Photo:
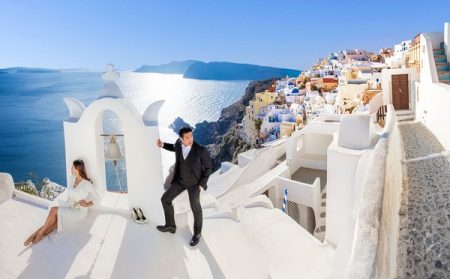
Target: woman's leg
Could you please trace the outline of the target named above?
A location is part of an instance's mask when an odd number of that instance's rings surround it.
[[[56,218],[54,223],[50,225],[48,229],[44,232],[44,236],[45,236],[51,233],[52,232],[57,228],[57,218]]]
[[[45,236],[52,231],[53,231],[54,227],[57,223],[57,216],[58,208],[56,207],[52,207],[50,211],[46,221],[42,228],[39,231],[33,240],[33,244],[34,244],[40,241]]]
[[[30,244],[34,239],[40,230],[41,230],[43,226],[42,226],[38,229],[31,235],[29,237],[24,243],[24,246],[26,246]]]
[[[52,207],[50,210],[47,218],[46,221],[43,226],[44,227],[48,226],[54,222],[53,218],[54,219],[57,218],[57,214],[58,208],[56,207]]]

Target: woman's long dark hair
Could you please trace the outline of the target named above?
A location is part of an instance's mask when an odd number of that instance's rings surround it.
[[[78,170],[79,174],[82,178],[87,180],[91,182],[93,181],[87,176],[87,175],[84,163],[83,161],[78,159],[73,162],[74,169],[75,167]]]

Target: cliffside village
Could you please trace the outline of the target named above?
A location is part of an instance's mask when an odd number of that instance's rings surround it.
[[[278,80],[265,92],[256,93],[254,98],[247,107],[243,121],[239,125],[241,131],[240,136],[247,142],[253,144],[263,143],[288,136],[294,131],[303,128],[308,122],[313,120],[322,114],[340,114],[367,113],[369,109],[369,103],[375,95],[383,92],[382,79],[382,69],[401,69],[414,68],[419,71],[419,34],[415,39],[403,41],[391,48],[381,48],[378,54],[361,49],[351,49],[330,53],[326,58],[319,58],[311,68],[303,72],[297,77],[288,77]]]

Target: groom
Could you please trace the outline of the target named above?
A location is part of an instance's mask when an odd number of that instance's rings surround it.
[[[160,225],[156,228],[162,232],[166,232],[175,233],[176,229],[174,214],[174,210],[172,202],[177,196],[185,190],[188,190],[190,205],[194,218],[194,233],[190,243],[191,247],[197,245],[201,237],[202,221],[202,210],[200,202],[200,188],[207,189],[207,182],[208,178],[211,173],[211,161],[207,149],[194,141],[193,137],[192,128],[188,127],[182,127],[179,131],[179,139],[173,144],[162,142],[159,138],[156,145],[169,151],[175,152],[176,158],[173,177],[170,182],[170,186],[161,197],[161,201],[164,209],[165,219],[165,225]]]

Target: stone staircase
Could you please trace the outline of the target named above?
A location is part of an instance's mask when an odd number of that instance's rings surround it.
[[[450,63],[448,63],[447,56],[445,53],[444,43],[442,41],[440,44],[440,48],[438,49],[433,49],[433,53],[437,72],[438,76],[439,82],[449,84],[450,86]]]
[[[322,192],[321,201],[320,213],[319,219],[319,223],[317,224],[313,235],[319,240],[323,242],[325,237],[326,229],[326,188],[324,188]]]

